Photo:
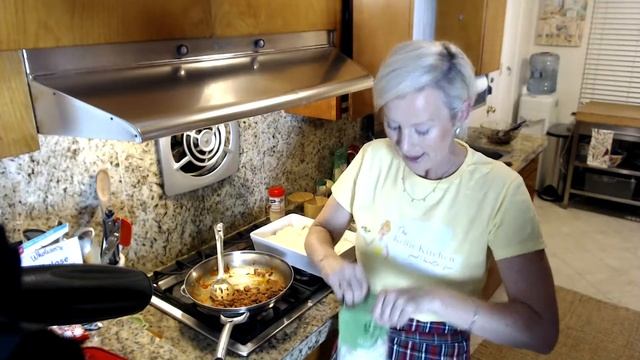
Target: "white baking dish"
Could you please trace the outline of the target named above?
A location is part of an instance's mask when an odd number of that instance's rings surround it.
[[[320,272],[307,256],[304,247],[305,237],[299,229],[308,228],[312,224],[314,220],[297,214],[289,214],[254,231],[250,235],[256,250],[263,251],[282,257],[286,261],[293,266],[301,269],[313,274],[320,276]],[[347,230],[335,247],[336,252],[342,257],[348,260],[355,260],[355,247],[356,233]],[[280,236],[275,234],[288,227],[292,227],[296,230],[294,236]]]

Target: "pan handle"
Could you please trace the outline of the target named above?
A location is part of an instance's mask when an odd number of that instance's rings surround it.
[[[245,312],[241,315],[236,317],[227,317],[223,315],[220,315],[220,321],[224,326],[219,339],[218,344],[216,351],[216,355],[215,360],[223,360],[225,357],[232,329],[235,326],[233,325],[245,322],[249,316],[249,312]]]
[[[180,288],[180,293],[184,296],[188,298],[189,298],[189,294],[187,292],[184,283]]]

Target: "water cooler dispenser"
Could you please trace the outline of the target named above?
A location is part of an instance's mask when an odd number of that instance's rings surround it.
[[[539,95],[528,93],[525,89],[521,95],[519,100],[518,121],[527,120],[527,126],[522,128],[521,133],[526,133],[532,135],[544,137],[549,127],[553,125],[557,122],[558,112],[558,98],[556,94],[547,94]]]
[[[519,100],[518,121],[527,120],[527,124],[520,132],[541,137],[547,136],[548,144],[555,144],[556,139],[548,130],[558,122],[558,97],[556,93],[559,59],[557,54],[549,52],[534,53],[529,59],[530,75],[525,88],[524,86]],[[538,170],[536,187],[539,192],[548,185],[557,187],[559,183],[556,178],[558,173],[562,174],[562,170],[557,167],[564,163],[555,158],[563,152],[548,146],[541,155]],[[552,180],[553,184],[547,183]]]

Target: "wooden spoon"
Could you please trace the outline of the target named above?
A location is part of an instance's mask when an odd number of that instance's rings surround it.
[[[222,300],[227,300],[233,295],[234,289],[232,284],[227,279],[224,268],[224,259],[223,244],[224,234],[223,230],[224,226],[223,223],[218,223],[215,227],[215,231],[217,254],[217,261],[218,271],[216,279],[210,288],[210,296],[215,299]]]
[[[108,171],[106,169],[102,169],[98,171],[96,178],[96,190],[100,205],[101,212],[100,216],[102,217],[109,205],[110,201],[110,194],[111,190],[110,185],[110,179]]]

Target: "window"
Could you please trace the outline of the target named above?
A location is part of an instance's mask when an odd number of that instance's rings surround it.
[[[594,7],[580,97],[580,102],[595,101],[622,103],[640,105],[640,0],[594,0]]]

